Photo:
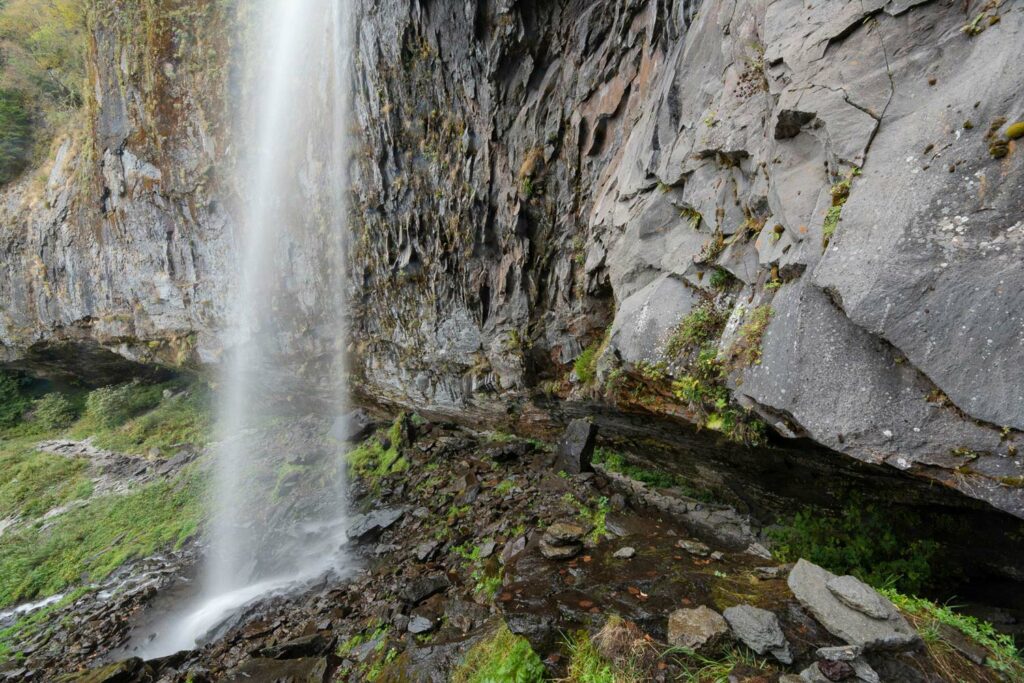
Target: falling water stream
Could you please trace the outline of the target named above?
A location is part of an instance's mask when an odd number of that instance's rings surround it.
[[[208,554],[197,598],[161,622],[138,647],[143,656],[158,656],[193,647],[242,607],[261,597],[294,589],[326,573],[344,571],[345,487],[340,445],[323,436],[330,416],[342,414],[345,401],[344,250],[347,120],[351,65],[349,0],[264,0],[255,4],[235,142],[239,162],[235,178],[240,200],[235,252],[238,264],[219,386],[218,425]],[[297,485],[301,491],[298,504],[282,492]]]

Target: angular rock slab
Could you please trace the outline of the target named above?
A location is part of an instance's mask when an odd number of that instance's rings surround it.
[[[760,655],[770,652],[782,664],[791,664],[793,659],[789,644],[786,639],[777,616],[769,611],[747,605],[727,608],[722,614],[735,636],[748,647]]]
[[[278,660],[263,658],[255,658],[244,662],[234,669],[228,672],[222,680],[226,682],[267,683],[277,683],[281,681],[288,681],[292,683],[324,683],[327,678],[327,660],[323,658],[305,658],[286,660]]]
[[[899,650],[914,647],[921,641],[918,634],[891,603],[872,589],[853,577],[843,577],[843,582],[836,581],[839,577],[801,558],[790,573],[787,583],[797,599],[829,632],[851,645],[855,645],[867,650]],[[871,612],[876,613],[883,606],[887,608],[886,618],[877,618],[851,606],[838,597],[833,590],[836,586],[840,587],[847,600],[852,593],[859,597],[854,602],[869,602]],[[869,601],[864,597],[869,592],[878,597]],[[850,579],[861,584],[855,590]]]
[[[576,419],[571,422],[558,442],[556,468],[570,474],[578,474],[592,470],[591,462],[595,446],[598,427],[588,420],[582,419]]]
[[[667,628],[669,645],[699,651],[703,649],[713,647],[729,634],[729,625],[721,615],[706,606],[701,606],[693,609],[680,609],[673,612],[669,615]]]

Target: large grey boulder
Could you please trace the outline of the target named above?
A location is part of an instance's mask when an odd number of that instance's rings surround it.
[[[726,609],[722,614],[734,635],[749,648],[760,655],[771,653],[780,663],[787,664],[794,662],[790,646],[782,630],[778,617],[773,612],[747,605],[741,605]]]
[[[800,604],[832,634],[849,644],[866,650],[898,650],[912,648],[920,642],[919,636],[893,604],[868,586],[854,577],[839,577],[816,565],[801,559],[790,572],[788,584]]]

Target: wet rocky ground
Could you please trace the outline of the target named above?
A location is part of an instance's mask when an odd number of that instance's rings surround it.
[[[947,650],[937,655],[892,604],[852,577],[837,578],[807,563],[781,567],[761,543],[755,525],[730,509],[687,497],[675,489],[656,490],[586,463],[594,434],[578,434],[555,446],[408,418],[375,434],[377,459],[362,463],[352,487],[355,514],[348,527],[349,551],[356,570],[344,579],[329,575],[293,594],[257,600],[221,626],[211,643],[151,662],[129,656],[130,645],[174,595],[189,593],[188,577],[202,546],[129,564],[98,588],[59,608],[21,646],[22,657],[0,668],[0,680],[71,680],[98,683],[237,681],[448,681],[467,651],[503,625],[527,639],[553,678],[565,677],[573,664],[572,638],[593,637],[602,657],[633,672],[615,680],[844,681],[996,681],[1012,679],[982,664],[990,654],[964,638],[941,640]]]

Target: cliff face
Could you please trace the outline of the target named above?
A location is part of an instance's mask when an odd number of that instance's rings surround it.
[[[1024,153],[1004,134],[1024,113],[1024,79],[1017,48],[1024,40],[1024,7],[935,0],[768,1],[516,0],[360,0],[351,258],[353,347],[360,390],[367,395],[454,416],[507,416],[540,392],[668,413],[747,439],[759,438],[758,419],[785,437],[805,437],[858,459],[915,472],[1024,517],[1024,467],[1014,445],[1024,427],[1024,295]],[[43,189],[31,178],[6,191],[0,235],[0,342],[9,362],[43,354],[58,340],[87,338],[135,359],[212,363],[219,353],[225,296],[231,285],[231,196],[213,169],[227,154],[222,94],[230,84],[222,26],[211,19],[141,35],[114,29],[110,15],[95,17],[93,132],[61,146]],[[723,391],[751,412],[723,406]]]

